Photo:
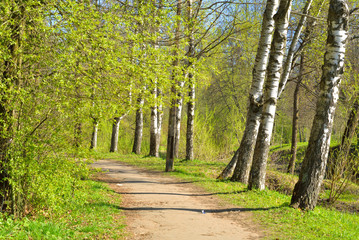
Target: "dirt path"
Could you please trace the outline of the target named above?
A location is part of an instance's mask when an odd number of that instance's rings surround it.
[[[103,181],[110,183],[111,187],[123,197],[123,206],[120,207],[125,211],[127,228],[131,235],[127,239],[180,240],[198,240],[219,239],[223,240],[244,239],[259,239],[264,235],[249,222],[250,213],[243,211],[240,208],[231,206],[225,203],[212,194],[205,192],[191,183],[182,181],[174,178],[165,177],[159,173],[146,171],[132,167],[116,161],[106,160],[101,160],[93,164],[94,167],[101,168],[108,171],[102,178]]]

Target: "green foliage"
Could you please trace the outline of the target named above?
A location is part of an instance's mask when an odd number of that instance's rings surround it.
[[[96,239],[102,239],[104,238],[119,239],[125,236],[123,213],[118,208],[121,203],[119,195],[115,193],[102,183],[87,180],[80,182],[75,195],[58,209],[57,213],[50,213],[45,211],[38,215],[33,217],[29,216],[21,219],[14,219],[10,216],[0,215],[0,239]]]

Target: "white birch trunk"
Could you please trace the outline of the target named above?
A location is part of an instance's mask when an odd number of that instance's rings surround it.
[[[157,99],[157,83],[156,81],[152,94],[155,103],[153,107],[151,107],[151,116],[150,135],[150,151],[149,155],[151,156],[158,157],[159,155],[158,150],[157,152],[158,130],[158,118]]]
[[[121,120],[126,116],[125,114],[119,117],[115,117],[113,121],[112,131],[111,140],[110,152],[116,152],[118,151],[118,147],[119,129],[120,124]]]
[[[227,178],[234,168],[234,171],[232,178],[233,181],[239,181],[244,183],[248,182],[249,173],[252,162],[253,151],[257,136],[259,126],[259,122],[261,114],[262,104],[263,86],[265,78],[268,61],[274,26],[274,21],[273,17],[277,10],[279,5],[279,0],[268,0],[267,2],[266,9],[263,16],[263,20],[261,34],[254,66],[253,71],[253,77],[252,84],[249,95],[249,106],[247,114],[246,126],[238,152],[238,159],[236,163],[232,163],[230,168],[226,168],[228,171],[221,172],[221,178]]]
[[[96,149],[97,147],[98,130],[98,123],[97,119],[93,119],[93,129],[91,138],[91,142],[90,149]]]
[[[346,44],[348,36],[349,14],[348,4],[346,0],[331,0],[330,3],[328,17],[328,35],[327,39],[326,52],[324,56],[324,64],[322,70],[322,76],[320,84],[320,95],[317,101],[316,114],[314,118],[308,146],[303,162],[298,181],[294,189],[291,201],[291,205],[296,208],[312,210],[316,205],[322,182],[324,177],[327,161],[329,149],[334,116],[337,102],[339,97],[339,87],[341,78],[344,68],[344,61]]]
[[[184,84],[183,80],[182,82],[179,83],[180,92],[177,97],[176,104],[176,122],[175,126],[176,130],[175,139],[175,157],[178,158],[179,151],[179,147],[181,128],[182,111],[183,105],[183,96],[181,92],[183,88]]]
[[[163,121],[163,106],[161,102],[162,100],[162,93],[160,89],[158,87],[157,90],[157,98],[159,103],[157,109],[157,130],[158,128],[157,136],[156,147],[156,151],[158,154],[159,156],[159,151],[161,140],[162,123]]]
[[[302,30],[306,22],[308,13],[310,8],[313,1],[314,0],[307,0],[305,7],[303,8],[302,15],[295,31],[290,47],[288,51],[287,57],[284,65],[283,70],[280,81],[278,95],[278,99],[283,92],[288,80],[291,72],[293,61],[294,56],[296,52],[295,49],[298,44],[299,39],[302,32]]]
[[[141,149],[143,132],[143,110],[142,108],[144,103],[144,99],[141,97],[139,97],[137,101],[139,105],[137,110],[136,113],[136,124],[135,129],[134,142],[132,152],[136,154],[140,154],[141,153]]]
[[[193,75],[190,69],[189,70],[188,76],[189,90],[188,95],[189,99],[187,105],[187,120],[186,143],[186,160],[194,160],[194,155],[193,151],[194,147],[194,128],[195,106],[195,84],[194,80]],[[194,57],[194,47],[193,24],[193,9],[192,5],[194,0],[187,0],[188,14],[188,30],[189,34],[188,39],[188,57],[190,58]],[[190,59],[187,65],[189,69],[192,64],[192,60]]]
[[[268,68],[268,76],[265,87],[264,102],[260,126],[254,152],[252,169],[251,170],[248,188],[251,189],[256,188],[263,191],[265,187],[265,178],[266,166],[270,143],[274,122],[278,94],[278,90],[281,73],[287,37],[287,33],[291,8],[292,0],[281,0],[278,12],[274,17],[275,21],[275,28]]]

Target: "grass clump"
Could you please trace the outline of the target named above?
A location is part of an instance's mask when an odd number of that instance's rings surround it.
[[[214,193],[233,204],[240,206],[242,212],[247,211],[251,212],[255,215],[255,219],[267,232],[267,238],[272,239],[357,239],[359,232],[359,216],[353,213],[340,211],[320,205],[316,207],[314,211],[305,212],[289,207],[290,200],[291,196],[273,190],[257,191],[247,191],[246,186],[240,183],[227,181],[221,181],[215,179],[226,164],[219,162],[210,162],[195,160],[193,161],[177,161],[175,164],[175,171],[167,174],[191,181],[212,193]],[[137,166],[153,170],[164,171],[165,163],[164,159],[132,155],[107,154],[102,157],[104,157],[122,161]],[[291,184],[294,180],[288,176],[287,183]],[[281,174],[275,178],[284,178]]]
[[[125,234],[124,229],[124,219],[121,211],[119,208],[121,201],[118,194],[109,189],[105,184],[90,180],[83,180],[76,191],[74,193],[73,197],[66,206],[51,212],[44,209],[33,215],[29,215],[20,219],[15,219],[11,216],[0,215],[0,239],[119,239],[123,238]]]

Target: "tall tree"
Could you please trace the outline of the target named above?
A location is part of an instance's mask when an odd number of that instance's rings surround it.
[[[278,96],[279,84],[285,49],[287,38],[287,32],[289,23],[289,19],[291,10],[292,0],[281,0],[278,12],[274,15],[275,23],[275,28],[273,40],[271,48],[268,70],[268,77],[265,85],[264,102],[259,130],[253,157],[253,163],[250,175],[248,188],[250,189],[257,188],[264,191],[265,185],[265,177],[267,160],[268,156],[271,137],[273,130],[276,107]]]
[[[292,125],[292,136],[291,143],[290,158],[287,171],[289,173],[294,174],[295,165],[297,150],[297,136],[298,130],[299,110],[299,99],[300,85],[302,81],[303,77],[304,69],[304,55],[303,53],[301,54],[299,74],[297,81],[295,85],[295,88],[293,96],[293,104]]]
[[[168,134],[167,143],[166,168],[165,169],[166,172],[173,171],[174,167],[175,149],[176,139],[175,141],[176,135],[176,122],[177,112],[176,114],[177,108],[176,106],[177,102],[177,90],[179,83],[176,75],[180,74],[178,70],[179,61],[178,57],[179,53],[178,53],[180,45],[180,29],[181,23],[180,19],[182,8],[182,0],[177,0],[177,16],[175,32],[175,47],[173,55],[174,55],[172,73],[171,102],[169,114]]]
[[[158,148],[159,142],[158,133],[159,135],[158,120],[158,114],[157,97],[158,97],[157,90],[157,81],[155,81],[154,86],[152,91],[152,95],[154,99],[155,104],[151,107],[150,134],[150,150],[149,155],[151,156],[158,157],[159,155]]]
[[[249,95],[249,105],[247,113],[246,127],[238,150],[238,159],[234,157],[220,175],[219,178],[228,178],[234,170],[232,180],[247,183],[252,162],[253,151],[257,136],[262,108],[263,87],[269,56],[270,48],[272,40],[272,35],[274,28],[274,21],[273,17],[277,10],[279,5],[279,0],[268,0],[263,17],[261,36],[259,41],[257,53],[253,70],[253,75],[252,84]]]
[[[12,142],[13,134],[13,125],[12,120],[14,113],[12,101],[14,101],[15,90],[18,86],[20,82],[20,77],[19,75],[22,62],[22,58],[21,54],[24,29],[26,21],[26,6],[28,5],[30,9],[34,7],[26,2],[14,1],[8,8],[9,19],[7,19],[9,22],[8,29],[6,29],[8,34],[7,39],[2,39],[5,43],[5,48],[3,52],[5,61],[3,61],[4,67],[0,68],[2,72],[0,76],[1,85],[0,106],[0,190],[0,211],[4,211],[8,207],[12,206],[7,204],[11,201],[11,190],[8,172],[8,167],[9,151],[8,151]]]
[[[153,106],[151,107],[150,130],[150,147],[149,156],[159,157],[159,150],[161,137],[162,123],[162,111],[161,94],[160,85],[156,77],[151,84],[153,89],[152,92],[153,102]],[[154,23],[148,23],[154,26],[150,26],[151,32],[153,34],[158,31],[160,22],[159,21],[162,9],[162,0],[158,0],[158,7],[156,7],[156,0],[150,2],[152,5],[153,10],[153,14]],[[157,51],[160,47],[159,42],[159,37],[157,37],[154,44],[154,47]]]
[[[311,210],[315,208],[319,194],[320,188],[323,180],[327,162],[334,116],[337,102],[339,97],[339,88],[342,72],[343,74],[345,52],[348,33],[349,10],[346,0],[330,0],[328,16],[328,34],[326,48],[326,52],[324,56],[324,62],[322,70],[322,76],[320,84],[320,95],[317,101],[316,114],[313,123],[307,150],[303,162],[298,182],[296,183],[291,200],[291,207]]]
[[[141,95],[137,100],[138,106],[136,112],[135,132],[134,139],[133,147],[132,152],[138,154],[142,153],[141,152],[141,148],[143,131],[143,108],[144,100]]]
[[[188,97],[189,99],[187,103],[187,120],[186,143],[186,160],[193,160],[194,156],[193,150],[194,146],[193,147],[194,141],[194,127],[195,105],[195,84],[192,71],[189,68],[188,79]],[[192,64],[192,59],[194,56],[194,36],[193,29],[194,25],[193,12],[193,0],[187,0],[187,5],[188,11],[187,15],[188,37],[188,53],[187,55],[189,59],[186,65],[190,68]]]

